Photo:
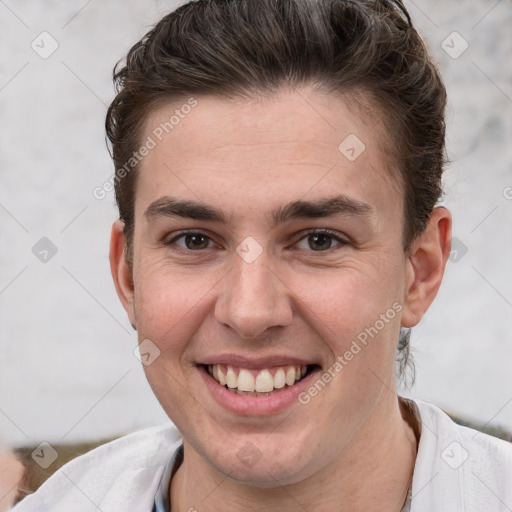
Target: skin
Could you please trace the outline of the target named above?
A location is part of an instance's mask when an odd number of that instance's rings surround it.
[[[7,450],[5,450],[0,444],[0,512],[4,512],[8,510],[13,506],[24,471],[24,467],[14,454]]]
[[[140,340],[150,339],[162,353],[144,371],[161,405],[184,436],[185,458],[172,482],[170,496],[173,511],[201,510],[332,511],[399,511],[403,504],[414,466],[417,446],[412,430],[400,413],[395,384],[394,359],[400,326],[416,326],[438,292],[450,248],[451,216],[445,208],[434,209],[425,232],[415,240],[408,254],[403,251],[403,191],[389,158],[383,153],[384,133],[377,114],[359,111],[353,103],[305,87],[294,91],[280,91],[264,99],[229,99],[198,97],[198,106],[141,161],[136,194],[132,268],[125,262],[123,222],[114,222],[111,241],[111,267],[117,291]],[[235,414],[213,401],[196,365],[211,355],[229,353],[247,357],[282,355],[317,363],[324,373],[366,327],[371,326],[397,302],[403,308],[306,406],[297,402],[276,413],[255,416]],[[269,212],[292,201],[326,199],[341,194],[370,207],[362,214],[347,213],[332,217],[292,219],[273,226]],[[227,222],[144,214],[154,201],[170,196],[211,205],[224,212]],[[337,148],[349,134],[356,134],[367,148],[355,161],[349,161]],[[256,260],[248,264],[235,250],[250,235],[264,249]],[[177,105],[168,105],[149,115],[141,141],[172,114]],[[346,243],[320,238],[320,250],[305,229],[331,229]],[[236,454],[250,442],[261,458],[248,468]],[[208,237],[186,246],[184,238],[175,239],[183,229],[196,230]]]

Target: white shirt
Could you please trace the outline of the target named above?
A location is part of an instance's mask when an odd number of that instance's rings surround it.
[[[436,406],[421,400],[414,400],[420,413],[422,428],[413,477],[410,512],[512,512],[512,444],[455,423]],[[14,508],[11,512],[152,512],[165,468],[182,443],[180,433],[173,426],[162,426],[135,433],[106,444],[66,464],[44,483],[36,493],[27,497]]]

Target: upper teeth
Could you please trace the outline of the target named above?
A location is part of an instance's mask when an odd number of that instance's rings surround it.
[[[307,366],[289,366],[257,370],[251,370],[216,364],[214,365],[209,365],[208,369],[211,376],[222,385],[227,385],[228,388],[249,392],[270,392],[276,389],[282,388],[286,385],[291,386],[307,373]]]

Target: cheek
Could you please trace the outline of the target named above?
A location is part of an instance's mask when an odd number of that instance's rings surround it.
[[[183,363],[187,358],[187,349],[190,340],[199,328],[208,308],[207,303],[211,301],[211,296],[208,292],[212,288],[207,279],[192,278],[176,270],[172,271],[163,264],[149,264],[139,272],[135,285],[135,294],[134,298],[139,341],[150,340],[158,355],[151,363],[143,367],[147,379],[155,395],[165,411],[173,411],[173,420],[178,424],[185,420],[180,411],[186,411],[191,407],[187,402],[191,396],[184,391],[183,383],[189,380],[193,367]]]
[[[186,345],[187,341],[198,327],[202,320],[210,302],[216,281],[212,275],[203,275],[199,278],[190,273],[186,273],[166,268],[164,264],[147,265],[139,274],[135,284],[135,308],[137,320],[139,339],[149,338],[163,352],[181,353]]]
[[[394,283],[384,282],[375,278],[375,272],[366,267],[362,269],[345,268],[335,272],[331,270],[323,276],[319,275],[305,275],[297,276],[290,281],[290,286],[298,300],[298,307],[302,307],[301,314],[320,330],[323,339],[332,341],[332,349],[337,348],[337,352],[345,348],[346,343],[354,338],[367,327],[374,325],[379,319],[381,314],[386,313],[399,298],[398,288]]]

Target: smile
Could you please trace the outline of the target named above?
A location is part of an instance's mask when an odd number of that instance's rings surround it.
[[[215,364],[206,366],[207,373],[217,382],[231,392],[235,394],[254,397],[264,397],[269,396],[291,387],[304,378],[314,369],[316,365],[311,365],[295,366],[289,365],[258,369],[248,369],[230,365]]]

